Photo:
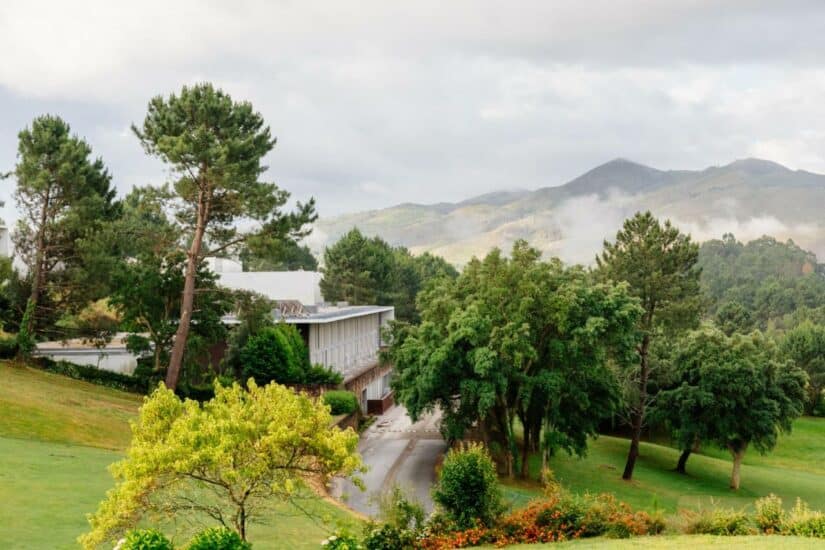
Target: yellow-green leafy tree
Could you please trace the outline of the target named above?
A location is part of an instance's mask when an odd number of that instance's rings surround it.
[[[142,521],[163,523],[171,518],[209,518],[236,531],[246,541],[248,524],[273,511],[275,506],[300,497],[309,482],[327,482],[331,476],[353,477],[360,485],[357,475],[364,468],[356,451],[357,435],[350,429],[344,431],[332,426],[328,407],[276,384],[259,387],[250,379],[247,390],[236,384],[230,387],[216,386],[215,398],[202,404],[189,400],[182,401],[171,391],[160,385],[146,400],[132,426],[133,438],[125,459],[112,465],[111,471],[117,482],[95,514],[89,516],[91,530],[78,539],[87,550],[116,539]]]

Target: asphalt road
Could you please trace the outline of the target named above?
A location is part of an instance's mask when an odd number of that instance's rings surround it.
[[[429,513],[432,509],[432,501],[430,497],[430,489],[435,479],[435,466],[439,458],[446,450],[446,445],[437,429],[438,416],[430,415],[413,424],[402,406],[395,406],[377,419],[375,423],[362,434],[358,449],[369,470],[362,478],[366,486],[366,491],[361,491],[350,482],[340,482],[335,490],[349,507],[361,513],[372,516],[377,514],[376,496],[397,483],[410,495],[415,495]]]

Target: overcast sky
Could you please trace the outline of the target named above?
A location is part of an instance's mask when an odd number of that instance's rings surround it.
[[[45,112],[62,115],[107,163],[122,194],[136,184],[164,182],[163,165],[145,156],[128,125],[141,121],[149,98],[203,80],[213,81],[237,99],[249,99],[264,116],[278,140],[266,176],[302,199],[315,196],[323,216],[402,203],[452,201],[495,190],[558,185],[607,160],[620,156],[660,168],[701,168],[749,156],[771,159],[794,168],[825,172],[825,2],[699,1],[439,1],[391,2],[226,1],[50,2],[3,0],[0,10],[0,173],[14,167],[17,131]],[[13,182],[0,186],[0,197],[9,201]],[[5,218],[14,219],[12,204],[6,204]]]

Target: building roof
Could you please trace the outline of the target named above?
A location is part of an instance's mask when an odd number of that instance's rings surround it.
[[[335,306],[319,306],[314,311],[311,309],[305,309],[303,313],[283,316],[277,315],[278,320],[282,320],[289,324],[320,324],[340,321],[346,319],[387,312],[395,310],[393,306],[361,305],[363,306],[345,306],[341,307]]]

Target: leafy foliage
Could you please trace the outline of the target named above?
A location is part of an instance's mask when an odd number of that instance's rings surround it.
[[[637,365],[625,373],[625,388],[629,422],[631,429],[631,443],[622,478],[631,480],[639,450],[639,441],[650,401],[654,396],[649,394],[651,373],[649,354],[651,343],[657,336],[697,325],[700,310],[699,291],[699,271],[696,267],[699,248],[688,236],[682,233],[667,220],[662,224],[650,212],[640,213],[625,221],[614,242],[605,242],[602,254],[596,258],[599,275],[606,280],[628,283],[631,293],[639,298],[644,312],[639,319],[638,327],[641,334]]]
[[[124,538],[123,543],[117,546],[118,550],[174,550],[173,544],[164,534],[157,530],[153,529],[136,529],[128,532]]]
[[[240,354],[244,378],[253,377],[260,385],[273,381],[283,384],[340,383],[341,377],[325,369],[314,369],[310,363],[308,349],[296,327],[285,323],[265,327],[256,334],[250,337]]]
[[[333,415],[350,414],[358,410],[359,406],[357,397],[351,391],[337,390],[324,392],[322,399],[324,403],[329,406]]]
[[[689,449],[696,439],[730,450],[735,462],[730,487],[739,489],[739,466],[748,446],[752,446],[764,454],[775,446],[780,432],[790,432],[793,419],[801,415],[805,396],[806,375],[800,368],[779,359],[778,350],[772,342],[757,332],[748,336],[736,335],[728,337],[718,330],[710,327],[705,327],[689,334],[681,344],[674,359],[680,379],[675,389],[662,392],[658,408],[667,418],[681,447]]]
[[[588,436],[597,434],[598,423],[618,411],[619,389],[609,361],[634,361],[636,323],[641,313],[636,300],[628,294],[626,287],[597,282],[581,268],[565,269],[559,261],[540,262],[539,253],[522,241],[515,244],[509,260],[496,249],[482,260],[472,260],[457,279],[443,278],[419,295],[422,323],[418,326],[395,325],[389,356],[397,370],[392,382],[398,398],[414,418],[437,406],[443,413],[441,429],[449,439],[459,439],[476,424],[510,474],[518,446],[513,431],[516,418],[526,427],[522,454],[541,441],[545,457],[559,449],[583,454]],[[525,459],[521,463],[526,476]]]
[[[702,270],[701,284],[703,293],[708,297],[708,313],[723,320],[722,327],[728,335],[734,330],[738,332],[748,332],[753,328],[767,329],[770,323],[801,309],[813,309],[825,305],[825,278],[814,254],[801,248],[790,240],[784,243],[767,236],[744,244],[736,240],[733,235],[727,233],[722,239],[704,242],[700,249],[698,263]]]
[[[457,274],[455,268],[439,257],[426,253],[415,257],[404,247],[393,248],[379,237],[367,238],[355,227],[324,252],[323,278],[320,284],[323,295],[328,301],[345,301],[355,304],[395,305],[396,317],[400,321],[417,322],[416,298],[419,291],[440,278],[455,278]]]
[[[254,239],[250,239],[246,244],[239,255],[245,271],[295,271],[299,270],[318,271],[318,262],[310,250],[308,246],[299,244],[293,240],[287,239],[277,241],[265,240],[259,245]]]
[[[177,398],[173,392],[161,385],[144,401],[138,420],[132,425],[133,438],[125,459],[112,465],[111,470],[117,482],[95,514],[89,517],[91,531],[78,539],[85,548],[94,548],[105,541],[115,539],[143,519],[175,514],[181,519],[193,514],[206,514],[222,525],[235,530],[245,541],[248,523],[257,520],[269,507],[297,497],[308,480],[324,483],[332,476],[349,477],[361,469],[361,460],[355,452],[358,438],[353,431],[330,427],[331,417],[326,407],[275,383],[261,388],[250,379],[247,391],[237,384],[226,388],[216,385],[214,399],[203,404]]]
[[[755,530],[749,517],[746,512],[720,508],[710,508],[697,511],[682,510],[683,522],[683,531],[688,534],[706,534],[720,536],[740,536],[754,534]]]
[[[822,395],[825,388],[825,326],[806,321],[785,333],[782,339],[780,348],[784,356],[794,361],[795,364],[806,372],[808,376],[807,397],[804,411],[808,414],[814,414],[823,402]]]
[[[200,532],[188,543],[187,550],[251,550],[252,546],[251,544],[241,539],[238,533],[225,527],[211,527]]]
[[[447,453],[436,484],[432,492],[433,501],[462,529],[470,528],[479,525],[492,526],[504,510],[495,467],[489,455],[482,446],[475,444],[461,450],[452,450]]]

